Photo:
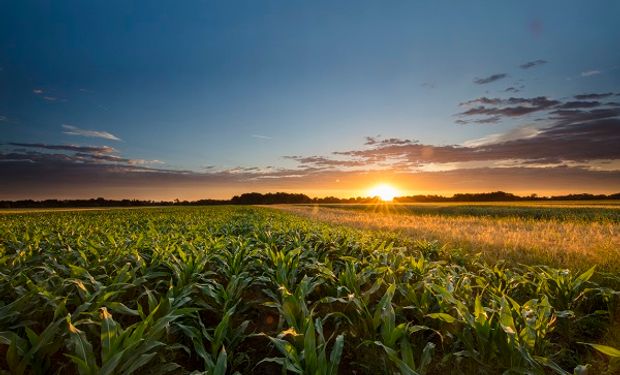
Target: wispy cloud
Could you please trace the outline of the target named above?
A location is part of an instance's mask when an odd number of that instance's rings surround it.
[[[65,99],[53,93],[50,93],[49,90],[40,88],[34,88],[32,91],[34,94],[49,102],[67,102],[67,99]]]
[[[587,108],[591,108],[598,107],[602,105],[602,103],[598,101],[570,101],[562,104],[557,107],[557,108],[562,109],[568,109]]]
[[[119,156],[107,154],[103,154],[95,153],[96,154],[88,153],[76,153],[74,156],[78,158],[85,158],[96,161],[103,161],[117,163],[132,165],[147,165],[166,164],[159,160],[132,159],[126,158]]]
[[[500,80],[508,76],[508,75],[504,73],[499,73],[501,74],[494,74],[490,76],[481,78],[474,78],[473,82],[480,85],[481,84],[487,84],[496,81]]]
[[[63,124],[62,127],[64,129],[63,133],[69,135],[80,136],[94,138],[100,138],[104,139],[117,141],[121,141],[121,139],[114,135],[108,132],[104,131],[89,130],[78,128],[78,127],[66,124]]]
[[[480,104],[457,114],[462,117],[473,116],[488,116],[489,123],[497,122],[502,117],[517,117],[536,112],[543,111],[559,104],[561,102],[542,96],[541,97],[525,98],[512,97],[507,99],[497,98],[491,98],[483,97],[460,103],[461,106],[470,106]],[[477,123],[486,123],[483,118]]]
[[[380,139],[380,136],[375,137],[367,136],[366,139],[365,145],[401,145],[417,143],[419,141],[415,140],[395,138],[388,138]]]
[[[601,74],[601,71],[597,70],[591,70],[587,71],[581,72],[581,76],[583,77],[587,77],[596,75]]]
[[[38,143],[24,143],[10,142],[9,145],[13,146],[53,150],[69,151],[91,153],[95,153],[108,154],[115,153],[118,151],[112,147],[106,146],[91,146],[69,145],[58,145]]]
[[[32,143],[8,143],[8,145],[20,147],[22,149],[13,149],[11,153],[6,154],[0,153],[4,157],[0,159],[17,160],[34,162],[39,163],[64,163],[81,165],[88,164],[103,164],[115,166],[152,168],[148,166],[166,164],[159,160],[134,159],[124,157],[119,155],[117,150],[108,146],[57,145],[52,144]],[[62,151],[55,153],[42,152],[44,150]]]
[[[272,137],[263,135],[256,134],[252,134],[251,137],[258,139],[268,140],[273,139]]]
[[[614,93],[609,92],[607,93],[594,93],[575,95],[574,98],[581,100],[601,99],[613,96],[614,94]],[[616,94],[616,95],[620,95],[618,94]]]
[[[503,116],[497,115],[494,116],[486,117],[485,118],[473,119],[466,120],[462,119],[458,119],[454,122],[460,125],[473,124],[471,123],[478,124],[495,124],[501,121]]]
[[[526,139],[534,137],[540,134],[541,130],[534,126],[530,125],[521,126],[503,133],[499,133],[491,134],[481,138],[471,140],[464,142],[463,146],[470,147],[478,147],[486,145],[501,143],[522,139]]]
[[[546,60],[538,59],[539,60],[530,61],[520,65],[518,66],[522,69],[529,69],[538,66],[546,64],[547,62]]]
[[[459,117],[455,122],[462,125],[467,124],[480,124],[497,123],[506,118],[515,118],[536,113],[544,116],[536,121],[543,121],[554,122],[559,120],[566,121],[585,121],[616,117],[620,109],[620,104],[613,102],[604,102],[597,100],[617,95],[613,93],[590,93],[573,96],[576,100],[561,101],[543,96],[530,98],[517,97],[501,98],[480,97],[460,103],[459,106],[468,108],[462,112],[455,114]],[[594,109],[588,112],[584,109]]]

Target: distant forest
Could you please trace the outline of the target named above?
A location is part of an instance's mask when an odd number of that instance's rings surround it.
[[[62,208],[85,207],[128,207],[151,206],[193,206],[216,205],[255,205],[284,204],[347,204],[380,203],[379,197],[368,197],[340,198],[334,197],[312,198],[304,194],[296,194],[280,192],[264,194],[253,192],[239,195],[227,200],[204,199],[193,201],[184,201],[178,200],[170,201],[136,200],[125,199],[121,200],[112,200],[103,198],[64,200],[51,199],[38,201],[32,200],[0,201],[0,208]],[[620,193],[608,195],[601,194],[597,195],[585,193],[545,197],[540,197],[534,194],[529,196],[520,196],[500,191],[487,193],[479,193],[455,194],[450,197],[435,195],[421,195],[398,197],[394,198],[394,202],[399,203],[462,202],[491,202],[532,201],[575,200],[620,200]]]

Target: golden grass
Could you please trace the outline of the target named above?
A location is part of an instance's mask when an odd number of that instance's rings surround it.
[[[385,208],[374,212],[366,210],[348,210],[331,207],[313,206],[280,206],[281,209],[314,219],[331,223],[347,225],[359,228],[397,231],[416,239],[437,240],[449,247],[460,248],[473,253],[480,253],[486,260],[493,261],[503,259],[516,262],[532,264],[544,264],[557,267],[582,269],[597,264],[600,271],[620,272],[620,224],[611,222],[588,222],[578,221],[540,220],[516,217],[499,217],[442,215],[423,215],[399,212]]]

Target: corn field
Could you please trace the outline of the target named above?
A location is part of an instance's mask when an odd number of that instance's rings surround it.
[[[377,374],[617,374],[620,370],[620,353],[613,338],[618,334],[620,277],[590,269],[558,269],[532,264],[486,263],[477,257],[454,253],[439,243],[399,237],[393,234],[320,223],[285,212],[253,207],[208,207],[0,214],[0,373],[13,374]]]

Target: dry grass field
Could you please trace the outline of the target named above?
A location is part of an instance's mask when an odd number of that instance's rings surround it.
[[[540,263],[557,267],[585,269],[595,264],[600,271],[617,272],[620,268],[620,206],[610,202],[594,202],[586,206],[585,202],[552,202],[541,204],[526,202],[513,204],[500,203],[483,204],[436,204],[396,205],[388,204],[378,205],[280,206],[281,209],[326,222],[353,226],[358,228],[394,231],[416,239],[438,241],[445,246],[465,251],[471,254],[480,254],[489,261],[505,260],[522,263]]]

